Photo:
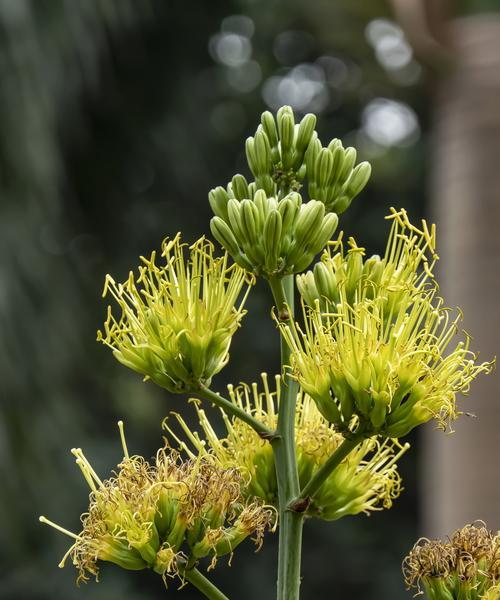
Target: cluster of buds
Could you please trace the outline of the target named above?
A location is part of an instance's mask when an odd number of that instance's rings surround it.
[[[299,284],[308,301],[316,301],[313,308],[304,303],[304,328],[293,322],[288,325],[279,324],[292,352],[291,360],[293,372],[303,389],[313,398],[324,417],[344,432],[356,427],[367,435],[379,434],[390,437],[403,437],[416,426],[434,418],[444,430],[449,421],[457,417],[456,399],[457,393],[466,393],[472,380],[481,372],[491,371],[492,363],[475,364],[477,357],[469,349],[469,338],[453,343],[461,316],[453,318],[437,294],[437,286],[426,271],[419,275],[420,261],[429,268],[428,262],[423,260],[422,248],[431,247],[432,236],[424,224],[421,230],[411,229],[411,236],[401,231],[389,241],[388,250],[379,270],[376,281],[363,275],[364,267],[357,252],[333,257],[321,274],[330,277],[330,282],[321,285],[322,289],[329,287],[331,292],[328,310],[321,310],[320,303],[311,292],[310,277],[305,276]],[[423,240],[419,245],[414,234],[420,235]],[[335,293],[340,301],[335,302]]]
[[[228,360],[231,340],[245,313],[243,306],[254,279],[235,264],[229,265],[227,254],[216,258],[213,245],[203,237],[190,247],[188,261],[185,256],[186,247],[177,235],[174,239],[164,241],[162,248],[163,265],[157,265],[155,251],[148,260],[142,256],[138,278],[131,272],[125,283],[116,283],[108,274],[103,295],[110,294],[117,302],[121,311],[120,319],[116,319],[110,306],[103,332],[98,331],[98,340],[112,348],[114,356],[123,364],[172,392],[193,391],[201,385],[209,385],[212,377],[224,367]]]
[[[297,126],[292,109],[288,106],[284,106],[277,111],[276,120],[269,111],[264,112],[254,137],[249,137],[246,141],[246,154],[249,167],[254,176],[257,189],[263,189],[269,196],[281,192],[298,191],[306,174],[306,166],[303,159],[315,135],[316,117],[312,114],[306,114]]]
[[[500,596],[500,532],[495,533],[488,530],[483,522],[467,525],[455,532],[448,541],[420,539],[404,560],[402,565],[406,586],[425,592],[429,600],[452,600],[456,599],[477,600],[498,600]]]
[[[107,561],[129,570],[151,569],[163,577],[179,575],[193,567],[202,558],[209,557],[212,561],[210,566],[215,566],[218,557],[231,553],[246,538],[253,535],[257,546],[261,546],[264,532],[275,520],[274,510],[259,501],[244,499],[242,495],[243,480],[237,469],[223,468],[212,456],[196,457],[189,461],[181,461],[177,452],[167,448],[158,451],[154,465],[139,456],[129,456],[120,421],[119,425],[123,445],[124,457],[114,477],[103,481],[98,476],[79,448],[73,450],[76,461],[91,489],[89,510],[82,517],[83,530],[75,535],[42,516],[40,520],[75,539],[59,566],[63,567],[69,555],[79,572],[78,581],[87,581],[91,575],[98,579],[99,570],[98,561]]]
[[[402,446],[396,441],[386,440],[381,443],[373,438],[363,442],[332,472],[316,493],[306,513],[327,520],[335,520],[347,515],[352,515],[390,508],[393,501],[402,492],[401,479],[397,471],[397,461],[408,448],[408,444]],[[186,444],[175,432],[167,420],[165,426],[170,434],[191,458],[206,453],[214,454],[220,463],[231,469],[236,468],[243,474],[245,481],[245,493],[248,498],[256,497],[267,503],[277,506],[278,494],[274,457],[270,443],[260,437],[246,424],[222,413],[226,431],[225,437],[219,438],[202,408],[196,403],[197,416],[204,435],[193,432],[179,415],[175,415],[190,443]],[[320,413],[311,398],[299,391],[297,398],[295,421],[295,436],[299,482],[303,488],[315,473],[342,443],[343,437]],[[276,427],[281,391],[281,377],[275,376],[275,389],[271,391],[266,374],[262,374],[262,392],[256,382],[252,385],[228,386],[230,398],[236,404],[272,429]]]
[[[309,196],[323,202],[327,211],[341,214],[349,207],[352,201],[365,187],[371,175],[371,165],[367,162],[363,162],[355,166],[357,151],[352,146],[345,149],[339,139],[332,140],[327,147],[323,147],[316,134],[311,141],[305,156],[306,169],[308,180],[308,192]]]
[[[251,184],[241,175],[235,175],[226,189],[219,186],[209,192],[209,201],[215,215],[211,222],[211,232],[239,265],[254,273],[269,278],[301,272],[310,265],[315,255],[323,249],[337,227],[338,217],[367,183],[370,173],[369,163],[361,163],[355,167],[356,153],[353,148],[344,149],[339,140],[333,140],[328,148],[323,148],[314,129],[317,119],[310,113],[297,125],[291,107],[283,107],[278,111],[276,119],[268,112],[264,112],[255,136],[247,138],[246,151],[249,166],[255,179]],[[306,176],[309,182],[309,201],[303,203],[299,191]]]
[[[216,216],[211,219],[211,230],[214,236],[231,255],[237,264],[258,275],[262,275],[268,278],[279,277],[303,271],[331,238],[338,225],[338,216],[332,213],[325,214],[325,206],[315,199],[303,204],[300,194],[292,192],[280,200],[274,197],[268,197],[263,190],[257,190],[252,198],[227,198],[226,204],[220,202],[214,210]],[[229,195],[221,187],[212,193],[218,199],[225,198]]]

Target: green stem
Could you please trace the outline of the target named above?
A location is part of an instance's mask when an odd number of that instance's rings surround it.
[[[282,384],[278,415],[277,437],[271,441],[274,453],[278,486],[279,512],[280,520],[277,595],[277,600],[299,600],[302,531],[304,514],[286,509],[299,492],[299,480],[296,460],[295,437],[295,415],[298,386],[286,370],[290,363],[290,349],[281,335],[281,350]],[[293,276],[289,276],[284,279],[269,279],[270,286],[273,293],[279,321],[286,322],[293,318],[294,306],[294,283]]]
[[[223,410],[227,414],[236,417],[246,423],[251,427],[264,439],[271,440],[276,437],[277,433],[266,426],[251,415],[235,404],[206,387],[200,387],[196,393],[197,396],[210,402]]]
[[[229,598],[224,594],[196,568],[192,568],[187,570],[181,570],[183,577],[199,590],[204,596],[210,600],[229,600]]]
[[[349,439],[346,438],[335,451],[318,470],[300,492],[297,498],[295,498],[289,506],[289,510],[297,510],[302,511],[306,510],[312,498],[333,471],[350,453],[364,438],[361,436],[355,436]]]

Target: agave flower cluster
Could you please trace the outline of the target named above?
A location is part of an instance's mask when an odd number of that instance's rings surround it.
[[[357,152],[352,148],[344,149],[339,139],[333,140],[327,148],[323,148],[314,129],[317,117],[307,113],[298,125],[289,106],[278,110],[276,121],[270,112],[264,112],[255,136],[247,139],[246,146],[247,161],[256,181],[249,184],[243,175],[236,174],[225,190],[220,186],[210,191],[209,200],[215,215],[211,222],[211,232],[239,265],[254,273],[268,278],[279,277],[303,271],[331,238],[338,224],[337,214],[343,212],[368,181],[371,171],[370,165],[365,162],[355,166]],[[303,202],[299,190],[306,175],[309,183],[309,202]]]
[[[244,270],[234,264],[228,265],[228,255],[216,258],[212,244],[203,237],[189,248],[189,258],[184,257],[187,249],[178,235],[174,239],[164,241],[162,248],[163,265],[157,265],[155,251],[148,260],[142,256],[138,278],[131,272],[125,283],[116,283],[108,274],[103,295],[111,294],[122,312],[118,320],[109,306],[107,320],[104,325],[104,332],[98,331],[98,340],[112,348],[115,357],[123,364],[172,392],[178,393],[197,389],[201,384],[209,385],[212,377],[224,367],[228,360],[231,340],[245,313],[243,306],[253,281]]]
[[[246,140],[246,155],[254,182],[237,173],[228,185],[210,190],[209,199],[214,215],[210,231],[227,252],[218,258],[212,244],[203,237],[188,248],[178,236],[164,241],[158,260],[155,251],[121,284],[107,276],[103,296],[111,295],[119,309],[108,307],[107,319],[97,339],[112,349],[117,360],[170,392],[192,394],[220,408],[226,433],[219,435],[197,400],[193,400],[201,432],[196,432],[176,413],[164,424],[178,451],[166,444],[151,462],[128,453],[121,423],[120,428],[124,456],[112,477],[102,482],[79,448],[72,453],[91,489],[89,511],[82,516],[82,531],[75,535],[44,517],[40,519],[74,539],[60,566],[70,557],[83,581],[99,574],[99,561],[108,561],[127,569],[151,569],[165,578],[178,576],[192,583],[208,598],[226,597],[195,568],[199,560],[208,559],[211,567],[250,535],[260,548],[265,530],[274,528],[279,514],[280,538],[277,591],[279,600],[298,600],[300,584],[300,544],[304,515],[329,520],[390,508],[403,489],[396,462],[410,446],[397,440],[433,417],[442,429],[459,414],[455,400],[479,373],[491,370],[492,363],[478,363],[467,336],[457,339],[460,318],[444,305],[433,277],[436,256],[434,227],[412,225],[403,209],[387,216],[392,223],[385,255],[368,257],[353,239],[331,241],[341,215],[365,186],[372,172],[369,163],[356,164],[357,152],[334,139],[324,148],[315,131],[315,115],[307,115],[297,124],[290,106],[281,108],[276,117],[265,111],[254,136]],[[423,586],[431,600],[498,600],[499,536],[469,525],[446,542],[419,542],[404,563],[407,585]],[[256,275],[267,279],[273,294],[281,340],[281,372],[272,386],[264,373],[260,384],[228,386],[229,400],[210,389],[211,380],[228,363],[231,341],[245,314],[244,305]],[[295,274],[303,308],[303,325],[293,318],[293,284]],[[320,261],[308,272],[300,275],[326,247]],[[308,200],[298,193],[306,184]]]
[[[394,499],[398,497],[402,489],[396,462],[409,447],[390,440],[380,442],[372,438],[363,442],[332,472],[315,495],[307,510],[308,514],[327,520],[335,520],[347,515],[352,515],[390,508]],[[176,434],[169,422],[165,422],[166,429],[177,441],[181,449],[187,452],[192,459],[205,453],[213,453],[221,463],[230,468],[236,468],[244,475],[246,496],[259,498],[277,507],[278,493],[274,456],[270,444],[257,435],[255,431],[246,424],[221,412],[226,430],[225,438],[218,436],[200,405],[195,403],[198,419],[203,432],[202,436],[188,427],[180,415],[175,416],[191,446]],[[297,397],[295,421],[295,437],[299,480],[302,488],[340,445],[344,437],[322,416],[309,396],[300,392]],[[272,429],[276,427],[282,385],[280,376],[275,376],[275,388],[272,392],[265,372],[262,377],[262,389],[255,383],[249,386],[243,384],[237,387],[228,386],[229,394],[232,401]]]
[[[453,534],[448,541],[420,539],[403,562],[403,572],[407,586],[425,592],[429,600],[452,600],[462,598],[470,600],[497,600],[500,596],[500,531],[495,533],[488,530],[483,522],[467,525]]]
[[[333,256],[326,252],[319,267],[299,278],[299,287],[304,299],[304,329],[295,323],[279,325],[292,351],[292,369],[302,388],[313,398],[324,417],[344,432],[355,426],[362,429],[366,435],[379,434],[391,437],[403,437],[416,426],[434,418],[444,430],[449,421],[457,417],[456,399],[457,393],[466,393],[472,380],[481,372],[489,372],[492,363],[476,364],[477,356],[470,351],[468,336],[456,341],[461,314],[455,316],[444,305],[432,276],[432,267],[436,257],[434,250],[434,232],[423,222],[420,229],[410,223],[405,212],[393,210],[389,218],[394,221],[384,257],[363,258],[364,251],[352,242],[346,254],[341,250]]]
[[[113,477],[103,481],[98,476],[79,448],[72,451],[81,470],[91,489],[89,510],[82,517],[82,530],[77,536],[41,516],[42,520],[74,538],[74,542],[61,562],[61,568],[69,555],[79,572],[78,581],[87,581],[90,576],[98,577],[99,570],[98,561],[107,561],[129,570],[151,569],[164,577],[179,575],[205,557],[210,557],[214,567],[218,557],[231,553],[246,537],[253,536],[259,548],[265,531],[274,522],[274,510],[257,500],[244,499],[242,493],[243,480],[237,468],[224,468],[209,454],[182,462],[178,453],[166,447],[158,451],[154,464],[139,456],[129,456],[121,429],[124,457]]]

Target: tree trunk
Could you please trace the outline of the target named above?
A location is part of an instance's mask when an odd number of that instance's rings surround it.
[[[459,305],[465,313],[464,328],[473,335],[472,350],[480,349],[483,361],[499,354],[500,344],[500,15],[485,15],[454,20],[450,27],[455,67],[447,77],[438,82],[434,116],[434,155],[431,188],[431,215],[438,225],[438,251],[441,257],[439,279],[442,294],[449,306]],[[473,412],[477,418],[463,416],[455,424],[456,433],[446,436],[428,427],[424,433],[425,439],[422,465],[424,534],[433,536],[446,534],[468,522],[483,518],[491,528],[498,528],[500,519],[499,487],[500,483],[500,381],[498,372],[480,378],[472,384],[470,398],[461,399],[459,406],[464,412]]]

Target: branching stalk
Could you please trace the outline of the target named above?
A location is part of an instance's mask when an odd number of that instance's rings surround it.
[[[289,504],[288,509],[292,511],[303,512],[305,511],[316,493],[329,476],[335,469],[363,439],[363,436],[356,436],[345,440],[318,470],[300,492],[300,495]]]
[[[229,600],[229,598],[224,594],[196,568],[183,569],[181,565],[180,570],[183,577],[201,592],[204,596],[210,600]]]
[[[264,439],[272,440],[278,435],[276,431],[271,430],[258,420],[241,408],[232,402],[206,387],[200,387],[195,394],[201,398],[208,401],[220,408],[227,414],[235,417],[243,421],[251,427]]]

